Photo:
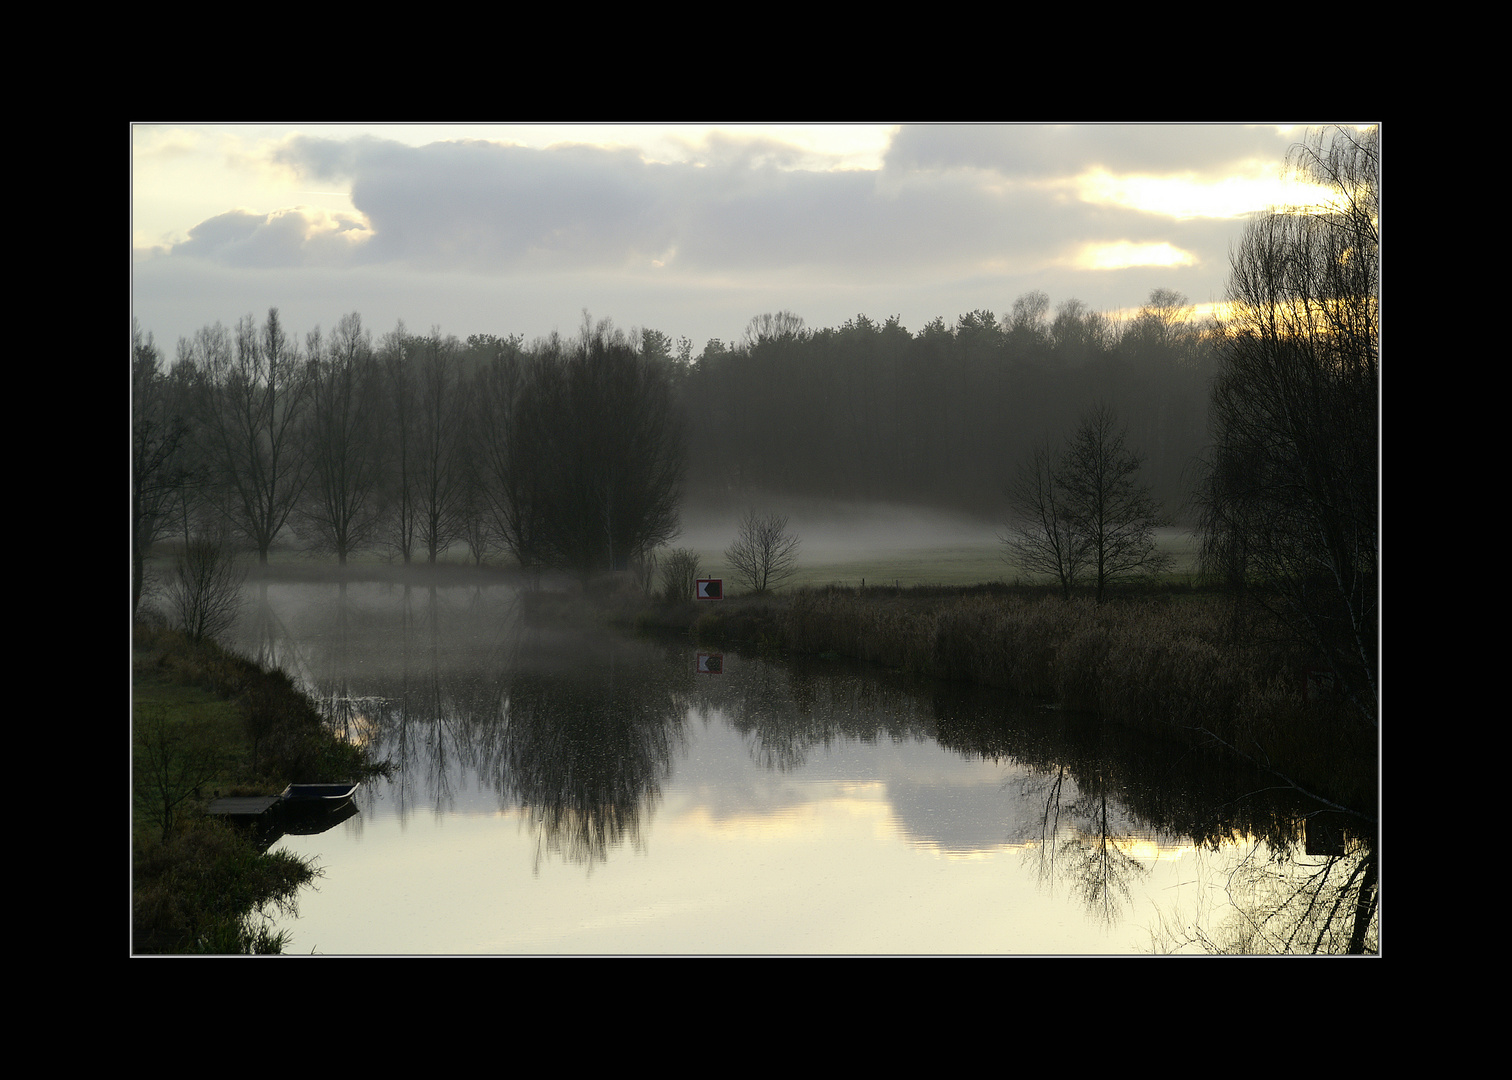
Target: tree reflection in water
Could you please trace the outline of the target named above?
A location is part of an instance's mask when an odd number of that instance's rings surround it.
[[[534,672],[511,675],[503,683],[505,725],[501,753],[488,770],[500,792],[525,807],[531,827],[537,831],[536,873],[546,852],[558,854],[572,861],[589,864],[607,859],[610,849],[625,841],[641,851],[643,821],[648,822],[661,798],[661,783],[671,776],[673,762],[683,743],[682,716],[663,681],[640,665],[624,662],[611,647],[587,649],[580,655],[585,669],[569,676]]]
[[[1246,858],[1228,876],[1223,909],[1186,921],[1169,914],[1152,939],[1157,952],[1174,952],[1196,947],[1208,953],[1242,955],[1359,955],[1379,952],[1377,857],[1373,840],[1354,840],[1345,855],[1311,856],[1295,844],[1274,850],[1257,840]]]
[[[621,845],[642,850],[665,786],[689,742],[688,717],[725,723],[740,735],[758,769],[789,773],[808,767],[813,754],[857,743],[935,744],[952,755],[995,763],[1022,796],[970,833],[1027,852],[1043,889],[1069,893],[1098,922],[1110,927],[1127,916],[1157,860],[1190,854],[1230,868],[1199,899],[1199,912],[1165,911],[1153,942],[1160,951],[1339,953],[1378,950],[1378,897],[1373,839],[1351,838],[1309,857],[1303,823],[1316,806],[1232,757],[1104,724],[1098,718],[1007,700],[1000,691],[928,681],[839,661],[767,661],[733,655],[719,678],[696,675],[693,647],[684,642],[652,643],[525,626],[511,589],[466,590],[366,585],[326,590],[324,601],[284,588],[264,589],[242,624],[246,642],[312,687],[338,727],[356,731],[397,768],[394,780],[363,795],[383,799],[402,817],[425,805],[439,814],[465,808],[514,814],[535,835],[535,871],[552,857],[592,869]],[[912,789],[928,800],[941,796],[925,782]]]

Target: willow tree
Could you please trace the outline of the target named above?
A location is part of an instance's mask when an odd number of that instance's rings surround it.
[[[676,535],[684,465],[684,436],[666,365],[640,355],[621,336],[603,325],[570,344],[555,338],[539,346],[528,361],[514,354],[497,359],[485,384],[493,430],[483,440],[489,498],[505,539],[524,567],[565,569],[585,576],[599,570],[622,569]]]

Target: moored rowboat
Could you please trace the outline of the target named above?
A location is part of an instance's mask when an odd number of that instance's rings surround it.
[[[290,784],[279,797],[285,805],[314,808],[324,806],[333,807],[352,798],[359,784],[350,782],[336,783],[304,784]]]

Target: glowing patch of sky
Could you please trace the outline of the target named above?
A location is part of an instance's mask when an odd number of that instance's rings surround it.
[[[1135,243],[1127,241],[1119,241],[1114,243],[1085,245],[1075,260],[1075,265],[1084,269],[1111,270],[1142,266],[1161,267],[1174,267],[1192,265],[1198,261],[1195,256],[1166,242],[1146,243]]]
[[[1101,169],[1088,172],[1077,179],[1076,184],[1081,198],[1090,203],[1110,203],[1181,220],[1201,217],[1218,218],[1237,217],[1270,206],[1307,204],[1318,200],[1321,188],[1264,173],[1265,168],[1274,168],[1274,163],[1268,163],[1255,175],[1212,179],[1189,174],[1180,176],[1114,175]]]

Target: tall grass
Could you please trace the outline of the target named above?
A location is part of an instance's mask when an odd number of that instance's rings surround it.
[[[1238,645],[1226,605],[1218,598],[1146,596],[1114,603],[1013,595],[1003,588],[969,591],[797,589],[783,605],[751,613],[765,642],[807,653],[835,652],[932,677],[990,685],[1069,708],[1095,710],[1107,720],[1224,745],[1306,789],[1360,808],[1374,805],[1374,737],[1351,723],[1335,702],[1307,702],[1303,690],[1308,658],[1276,645]],[[743,622],[733,608],[699,623],[700,634],[729,637]]]

